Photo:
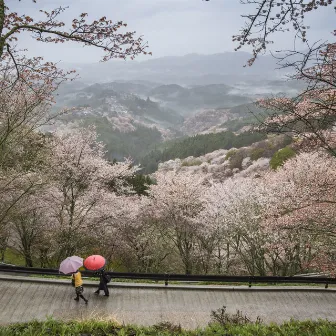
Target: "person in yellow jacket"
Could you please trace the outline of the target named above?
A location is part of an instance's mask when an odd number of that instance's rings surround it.
[[[82,298],[85,302],[86,305],[88,302],[88,300],[84,297],[82,293],[83,293],[84,289],[82,285],[83,285],[83,281],[81,276],[81,272],[79,271],[78,271],[72,275],[72,283],[74,284],[75,288],[76,296],[74,299],[74,300],[79,301],[79,298]]]

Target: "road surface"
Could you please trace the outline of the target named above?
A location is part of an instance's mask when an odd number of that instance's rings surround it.
[[[84,295],[90,300],[87,306],[83,301],[78,302],[74,301],[74,289],[71,285],[70,281],[20,277],[0,274],[0,324],[4,324],[27,321],[35,319],[42,320],[50,316],[56,319],[71,319],[104,318],[127,324],[150,325],[165,321],[178,324],[185,328],[193,328],[205,326],[210,320],[211,311],[226,305],[228,311],[233,313],[238,309],[254,319],[258,316],[265,322],[281,322],[293,318],[302,320],[324,318],[336,321],[336,289],[320,287],[254,287],[250,288],[243,286],[236,287],[210,286],[187,286],[169,285],[167,289],[162,285],[148,285],[120,283],[111,283],[110,290],[110,297],[98,296],[93,294],[97,283],[84,281]]]

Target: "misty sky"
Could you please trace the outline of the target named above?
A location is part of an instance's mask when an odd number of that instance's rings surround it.
[[[115,21],[123,20],[128,23],[128,29],[137,31],[138,35],[143,35],[148,42],[154,58],[165,56],[178,56],[192,53],[209,54],[233,51],[234,45],[231,40],[232,36],[239,31],[245,21],[240,15],[249,12],[248,7],[240,4],[240,0],[212,0],[208,2],[200,0],[40,0],[35,4],[29,0],[17,1],[9,0],[12,10],[36,17],[39,9],[49,10],[61,6],[69,6],[68,10],[63,14],[63,21],[68,22],[82,12],[88,12],[90,20],[105,16]],[[20,47],[28,48],[31,55],[42,55],[48,60],[70,62],[98,62],[101,56],[101,52],[92,48],[83,48],[72,43],[64,45],[45,45],[35,42],[27,35],[22,35],[20,42]],[[311,28],[309,37],[311,41],[331,39],[331,32],[334,28],[335,13],[331,5],[307,17]],[[275,36],[275,50],[293,47],[292,35],[280,33]]]

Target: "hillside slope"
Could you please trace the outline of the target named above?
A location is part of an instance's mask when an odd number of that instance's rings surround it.
[[[163,105],[178,111],[184,115],[193,115],[197,111],[207,108],[230,107],[245,103],[250,103],[252,99],[244,95],[240,95],[239,93],[233,94],[230,92],[235,88],[222,84],[201,85],[190,87],[183,87],[176,84],[172,84],[170,85],[164,85],[155,88],[148,93],[148,96],[152,99],[159,102]]]
[[[291,143],[290,139],[283,135],[268,138],[261,141],[254,142],[251,145],[238,148],[231,147],[230,149],[219,149],[200,156],[190,156],[183,159],[178,158],[164,162],[158,164],[158,171],[164,172],[174,170],[184,172],[191,172],[197,174],[203,174],[208,178],[217,181],[222,181],[232,176],[239,176],[243,177],[250,176],[257,176],[270,169],[270,160],[274,154]]]

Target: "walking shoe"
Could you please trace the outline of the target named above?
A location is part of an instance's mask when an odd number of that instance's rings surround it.
[[[95,291],[94,294],[99,295],[99,291]]]
[[[75,297],[77,298],[74,298],[75,301],[79,301],[79,298]]]

